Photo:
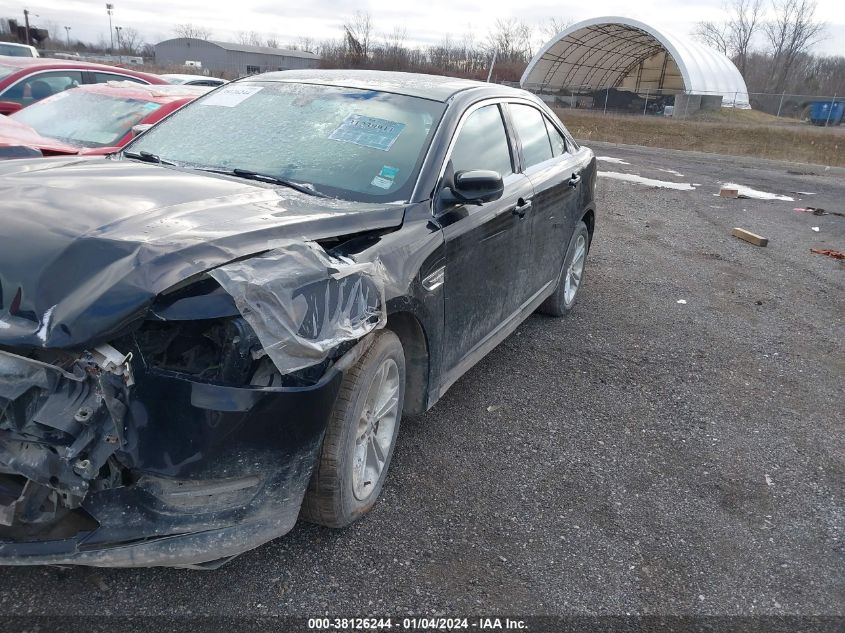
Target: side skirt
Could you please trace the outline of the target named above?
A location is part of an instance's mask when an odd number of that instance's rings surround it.
[[[527,300],[524,304],[496,329],[491,332],[483,339],[459,361],[457,365],[446,373],[436,395],[429,404],[429,409],[442,397],[453,384],[499,344],[515,331],[519,325],[533,313],[554,290],[557,279],[548,282],[540,290]]]

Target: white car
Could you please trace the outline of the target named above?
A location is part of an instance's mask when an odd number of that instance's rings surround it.
[[[213,77],[208,77],[200,75],[188,74],[161,74],[160,76],[171,84],[186,85],[211,86],[219,86],[228,82],[226,80]]]
[[[27,57],[41,57],[35,47],[28,45],[6,42],[0,42],[0,56]]]

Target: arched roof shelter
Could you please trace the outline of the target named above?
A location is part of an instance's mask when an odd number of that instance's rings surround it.
[[[723,54],[688,37],[681,37],[630,18],[618,17],[602,17],[582,21],[563,30],[543,46],[530,62],[521,79],[521,87],[536,92],[555,92],[562,90],[591,91],[612,88],[640,93],[659,90],[670,93],[685,92],[693,94],[722,94],[724,106],[749,107],[746,84],[736,66]]]

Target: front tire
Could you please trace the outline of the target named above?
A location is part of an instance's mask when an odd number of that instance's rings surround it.
[[[539,311],[543,314],[558,317],[564,316],[572,311],[576,303],[579,290],[583,284],[585,267],[590,244],[590,236],[586,225],[583,221],[579,221],[569,243],[556,289],[540,306]]]
[[[338,397],[330,419],[316,467],[303,503],[301,516],[308,521],[337,529],[348,525],[370,510],[379,496],[389,467],[400,425],[405,389],[405,359],[401,342],[392,331],[382,330],[372,335],[375,339],[356,364],[345,373]]]

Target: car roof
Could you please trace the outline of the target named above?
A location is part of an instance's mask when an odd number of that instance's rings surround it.
[[[76,69],[87,70],[116,71],[159,81],[164,82],[164,80],[150,73],[146,73],[127,68],[90,62],[60,59],[0,56],[0,65],[19,68],[20,70],[31,69]]]
[[[93,93],[125,97],[144,99],[160,103],[165,103],[182,99],[194,99],[210,91],[214,87],[202,86],[166,84],[162,85],[146,85],[128,81],[111,81],[103,83],[82,85],[73,89]]]
[[[226,80],[214,77],[207,76],[195,74],[164,73],[159,75],[160,77],[167,78],[177,79],[186,81],[207,80],[226,82]]]
[[[290,70],[251,76],[240,81],[258,80],[297,83],[305,83],[381,91],[445,102],[458,93],[471,90],[481,90],[506,96],[522,96],[526,94],[523,90],[473,80],[444,76],[413,73],[367,70]]]

